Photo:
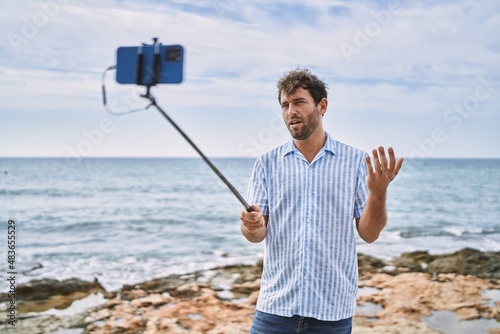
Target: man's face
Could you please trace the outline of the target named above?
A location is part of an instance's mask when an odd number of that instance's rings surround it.
[[[283,119],[292,137],[297,140],[304,140],[310,137],[311,134],[316,130],[320,123],[321,115],[319,108],[315,104],[313,99],[309,92],[302,88],[298,88],[294,94],[288,96],[283,93],[281,95],[281,104]]]

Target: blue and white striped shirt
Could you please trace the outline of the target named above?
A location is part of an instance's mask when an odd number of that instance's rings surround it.
[[[358,279],[358,272],[355,239],[355,226],[354,219],[360,217],[366,203],[368,192],[366,181],[367,172],[364,158],[367,153],[333,140],[326,132],[327,138],[324,146],[310,164],[294,144],[293,140],[259,157],[255,164],[248,190],[248,201],[260,206],[264,215],[268,217],[268,231],[265,240],[265,254],[261,288],[257,304],[257,310],[267,313],[284,316],[300,315],[327,321],[334,321],[351,317],[355,314]]]

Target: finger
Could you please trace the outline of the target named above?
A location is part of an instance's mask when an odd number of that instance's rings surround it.
[[[246,227],[251,229],[252,228],[258,228],[262,226],[262,223],[260,222],[255,223],[251,222],[243,221],[243,225]]]
[[[367,170],[368,174],[370,177],[373,176],[374,172],[370,157],[368,154],[365,158],[366,166],[367,166]]]
[[[241,211],[241,216],[254,213],[255,214],[263,211],[261,209],[257,204],[253,204],[249,207],[253,210],[249,212],[249,211],[246,210],[246,208],[242,208]]]
[[[397,175],[403,164],[404,158],[400,158],[400,160],[399,158],[395,165],[395,175]]]
[[[258,211],[260,212],[252,212],[250,213],[250,217],[249,221],[254,224],[259,224],[263,218],[262,212]]]
[[[389,160],[389,169],[391,170],[395,170],[396,160],[394,151],[392,147],[390,147],[388,148]]]
[[[379,159],[378,152],[376,149],[372,149],[374,150],[372,151],[374,163],[375,171],[376,172],[381,170],[381,167]]]
[[[380,146],[378,149],[379,157],[380,157],[380,161],[382,169],[387,169],[388,167],[387,159],[385,154],[385,150],[384,147]]]
[[[254,224],[259,221],[258,217],[253,215],[247,215],[247,216],[242,218],[242,222],[243,221],[248,224]]]
[[[240,219],[245,222],[251,223],[256,220],[257,215],[258,213],[253,211],[251,212],[246,211],[246,209],[242,209],[240,216]]]
[[[256,204],[252,204],[250,207],[252,208],[254,212],[262,212],[261,208]]]
[[[243,225],[251,228],[252,227],[259,227],[261,224],[261,219],[255,221],[253,220],[245,220],[243,219],[242,221]]]

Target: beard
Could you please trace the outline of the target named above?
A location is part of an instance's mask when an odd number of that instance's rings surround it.
[[[320,118],[317,106],[312,114],[311,112],[305,119],[291,118],[291,120],[301,120],[301,126],[297,129],[292,129],[290,123],[290,119],[286,124],[289,131],[292,137],[297,140],[304,140],[308,139],[311,135],[317,128],[319,126]]]

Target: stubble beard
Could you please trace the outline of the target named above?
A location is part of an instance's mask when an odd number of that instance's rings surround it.
[[[316,107],[313,113],[309,114],[306,119],[302,124],[302,127],[296,131],[294,131],[291,129],[289,124],[287,122],[287,127],[292,137],[297,140],[304,140],[308,139],[311,135],[317,128],[319,125],[319,120],[320,118],[318,114],[318,108]]]

